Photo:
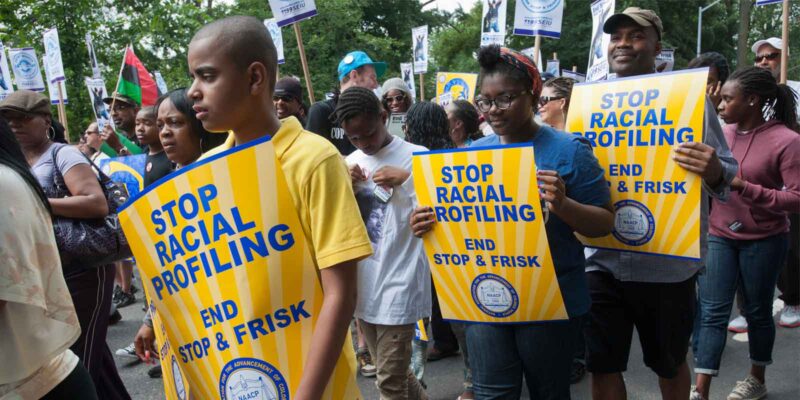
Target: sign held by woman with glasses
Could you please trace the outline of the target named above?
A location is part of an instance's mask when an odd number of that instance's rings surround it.
[[[443,93],[452,93],[452,100],[459,100],[461,99],[469,101],[473,100],[476,88],[478,75],[471,73],[462,73],[438,72],[436,80],[436,95],[438,99]]]
[[[674,160],[673,148],[680,143],[692,141],[702,142],[705,91],[708,68],[655,74],[599,82],[576,84],[573,89],[565,131],[583,136],[589,141],[611,187],[611,197],[615,212],[615,224],[612,234],[598,238],[580,238],[587,247],[640,252],[694,259],[700,259],[700,207],[702,183],[701,177],[678,166]]]
[[[422,238],[438,294],[443,318],[450,320],[495,323],[513,323],[569,319],[556,276],[545,227],[548,214],[544,213],[537,183],[529,177],[537,175],[533,147],[530,143],[509,146],[446,150],[415,153],[413,159],[413,178],[419,204],[431,205],[436,221],[432,231]],[[496,98],[489,103],[495,102],[502,101]]]

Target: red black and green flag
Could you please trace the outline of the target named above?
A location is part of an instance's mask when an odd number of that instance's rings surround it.
[[[125,51],[125,55],[123,65],[117,86],[117,93],[127,96],[137,101],[142,106],[147,106],[154,105],[158,97],[158,90],[157,85],[148,72],[142,63],[134,53],[132,48],[128,46]]]

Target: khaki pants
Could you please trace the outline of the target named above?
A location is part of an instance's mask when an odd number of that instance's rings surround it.
[[[360,325],[370,352],[373,356],[377,371],[377,380],[376,384],[380,392],[380,400],[427,400],[428,397],[421,385],[409,368],[412,349],[412,342],[414,335],[414,324],[394,326],[372,324],[360,319]]]

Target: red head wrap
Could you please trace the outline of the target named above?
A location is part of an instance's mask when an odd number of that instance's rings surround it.
[[[538,69],[533,61],[528,57],[514,50],[503,47],[500,48],[500,56],[503,61],[526,73],[532,82],[532,92],[535,98],[539,98],[542,90],[542,80]]]

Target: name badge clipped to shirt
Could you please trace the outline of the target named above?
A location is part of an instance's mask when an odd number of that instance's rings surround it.
[[[388,202],[392,196],[393,192],[393,188],[391,187],[386,188],[380,185],[377,185],[374,190],[373,193],[380,201],[384,203],[388,203]]]

